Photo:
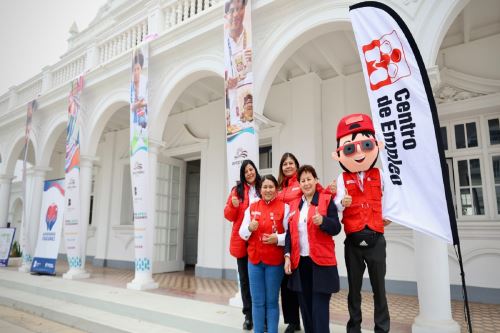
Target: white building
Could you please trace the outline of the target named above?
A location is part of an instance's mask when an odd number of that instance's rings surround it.
[[[88,70],[82,100],[81,155],[82,183],[89,205],[83,209],[82,218],[88,221],[87,260],[96,265],[133,269],[134,255],[129,166],[129,89],[131,48],[152,32],[160,36],[150,44],[150,117],[151,159],[156,162],[156,224],[154,272],[183,270],[186,264],[195,264],[196,275],[220,278],[236,278],[236,262],[228,253],[230,226],[222,217],[226,196],[225,127],[223,77],[223,12],[221,0],[109,0],[86,30],[71,32],[68,50],[58,63],[44,68],[43,72],[0,96],[0,223],[20,227],[22,205],[29,205],[32,240],[36,234],[43,180],[64,177],[66,113],[70,79]],[[385,0],[407,23],[419,46],[433,86],[444,137],[470,298],[477,301],[500,302],[500,61],[500,0]],[[338,120],[345,114],[370,111],[347,7],[355,1],[331,0],[254,0],[252,9],[254,36],[255,111],[258,115],[261,174],[276,173],[280,155],[286,151],[294,152],[301,163],[315,165],[323,184],[338,176],[341,168],[328,156],[336,148],[335,131]],[[459,268],[452,248],[394,224],[385,231],[388,242],[387,291],[417,294],[416,281],[422,281],[421,273],[437,272],[447,281],[448,270],[444,266],[448,262],[452,298],[461,298]],[[39,110],[34,116],[29,155],[30,169],[28,202],[22,202],[20,178],[12,179],[22,152],[27,102],[38,96]],[[342,235],[336,238],[338,258],[343,258]],[[340,272],[345,282],[346,270],[340,259]]]

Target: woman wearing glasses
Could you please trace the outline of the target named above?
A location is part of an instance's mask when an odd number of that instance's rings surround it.
[[[277,333],[278,329],[279,315],[278,299],[280,286],[284,273],[283,265],[284,261],[284,253],[283,249],[288,218],[289,206],[276,198],[278,184],[273,175],[262,176],[261,189],[261,199],[251,204],[245,213],[239,232],[240,237],[248,241],[248,269],[252,299],[252,309],[254,329],[254,333],[263,333],[265,320],[267,324],[267,333]]]

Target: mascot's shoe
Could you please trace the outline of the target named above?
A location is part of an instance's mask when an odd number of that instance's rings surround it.
[[[301,329],[300,324],[296,324],[290,323],[284,332],[285,333],[294,333],[296,331],[300,331]]]
[[[246,318],[243,324],[243,328],[244,330],[248,330],[248,331],[252,330],[253,326],[253,324],[252,320],[247,318],[247,320]]]

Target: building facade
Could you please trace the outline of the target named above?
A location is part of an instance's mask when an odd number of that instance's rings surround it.
[[[42,73],[0,95],[0,222],[3,227],[7,222],[20,229],[22,206],[27,204],[32,242],[37,232],[43,180],[64,178],[65,140],[69,81],[85,71],[85,88],[82,95],[81,148],[82,220],[89,221],[86,250],[87,258],[95,265],[133,269],[134,254],[130,180],[129,137],[129,94],[131,49],[151,33],[159,36],[150,43],[149,87],[150,93],[150,159],[155,188],[151,190],[156,199],[154,259],[153,272],[177,271],[194,264],[197,275],[218,278],[236,278],[236,262],[228,252],[231,225],[223,218],[223,207],[227,196],[223,66],[223,0],[110,0],[103,6],[90,26],[81,32],[72,31],[67,51],[56,64],[45,67]],[[500,111],[500,2],[496,0],[387,0],[409,26],[419,46],[433,86],[444,140],[467,280],[472,300],[491,302],[500,300]],[[329,183],[342,170],[329,156],[336,148],[335,129],[339,118],[351,112],[370,112],[360,63],[347,8],[353,1],[254,0],[252,9],[254,54],[254,104],[260,144],[260,172],[277,174],[279,160],[283,152],[292,151],[302,164],[314,164],[322,183]],[[416,282],[437,267],[452,284],[452,297],[459,298],[460,273],[453,248],[421,236],[404,227],[393,224],[387,228],[387,283],[389,291],[417,294]],[[26,105],[33,97],[38,99],[39,109],[34,117],[30,139],[27,202],[22,201],[19,167],[24,141]],[[338,258],[343,258],[342,235],[336,238]],[[343,260],[338,260],[341,277],[347,276]]]

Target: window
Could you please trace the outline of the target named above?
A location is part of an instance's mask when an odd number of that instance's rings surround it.
[[[442,141],[443,143],[443,148],[444,150],[448,150],[448,143],[447,132],[447,128],[445,127],[441,127],[440,129]]]
[[[271,169],[272,167],[272,146],[265,146],[259,148],[259,168],[262,169]]]
[[[464,124],[459,124],[455,125],[455,140],[456,148],[459,149],[467,148],[478,147],[478,142],[476,122],[471,122]]]
[[[492,157],[493,171],[496,200],[497,214],[499,214],[500,216],[500,155]]]
[[[131,179],[130,164],[126,164],[123,169],[122,194],[121,217],[120,216],[121,225],[129,225],[133,224],[133,207],[131,185]]]
[[[480,215],[485,215],[484,202],[480,164],[480,159],[466,159],[464,160],[458,160],[457,163],[459,187],[459,193],[461,208],[461,215],[465,216]]]
[[[489,119],[488,122],[490,145],[493,145],[500,144],[500,121],[497,117],[496,119]]]

